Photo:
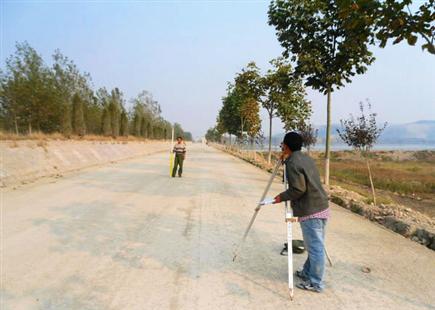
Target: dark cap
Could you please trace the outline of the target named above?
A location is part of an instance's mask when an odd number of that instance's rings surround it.
[[[296,132],[290,132],[286,134],[283,141],[284,144],[287,145],[292,152],[301,150],[303,142],[303,140],[301,136]]]

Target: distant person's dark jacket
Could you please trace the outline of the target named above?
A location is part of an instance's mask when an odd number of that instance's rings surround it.
[[[294,215],[298,217],[315,214],[328,208],[328,200],[327,195],[322,186],[319,173],[314,161],[308,156],[299,151],[295,151],[285,162],[286,174],[289,186],[287,190],[283,192],[279,195],[282,201],[286,201],[290,200]]]

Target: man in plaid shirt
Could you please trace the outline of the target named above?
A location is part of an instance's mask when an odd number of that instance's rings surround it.
[[[302,138],[297,132],[290,132],[285,135],[282,147],[282,159],[285,165],[285,171],[288,183],[288,189],[278,195],[274,199],[274,203],[279,203],[283,201],[291,201],[291,206],[295,217],[294,220],[299,222],[302,230],[304,242],[308,252],[308,257],[301,271],[297,271],[296,275],[304,281],[296,285],[299,288],[320,293],[324,288],[323,280],[325,265],[325,252],[324,248],[325,232],[325,228],[329,214],[329,207],[327,195],[322,186],[319,173],[314,161],[308,156],[304,154],[300,151],[302,147]]]

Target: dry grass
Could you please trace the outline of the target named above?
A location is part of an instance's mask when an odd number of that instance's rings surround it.
[[[373,173],[375,188],[390,191],[395,193],[413,196],[426,196],[435,194],[435,160],[431,159],[420,160],[415,155],[413,160],[386,160],[380,157],[374,157],[371,161],[371,167]],[[344,159],[339,156],[331,157],[331,177],[335,180],[341,182],[369,186],[368,174],[366,165],[363,160],[353,159]],[[323,173],[323,159],[316,159],[322,175]]]
[[[60,133],[55,133],[47,134],[39,132],[35,132],[29,135],[17,135],[13,133],[0,131],[0,141],[18,141],[27,140],[50,141],[64,141],[68,140],[87,141],[102,141],[116,143],[121,143],[125,144],[130,141],[141,142],[146,142],[151,140],[134,136],[122,136],[114,138],[110,136],[95,135],[75,136],[77,135],[66,136]],[[157,141],[156,139],[152,141]]]
[[[378,204],[389,204],[393,203],[407,206],[435,218],[435,151],[381,151],[373,153],[370,160],[375,184]],[[372,199],[366,163],[357,153],[350,151],[331,152],[330,174],[331,173],[331,185],[338,185],[345,189],[356,192],[366,198],[366,203],[371,203]],[[267,165],[267,152],[242,151],[235,148],[218,146],[235,155],[242,158],[266,170],[271,170],[271,165]],[[322,177],[324,168],[323,154],[319,152],[310,154],[315,159]],[[276,162],[279,153],[275,152],[272,156],[272,162]]]
[[[370,161],[376,189],[390,192],[399,195],[405,195],[409,197],[417,199],[420,197],[435,200],[435,151],[381,151],[372,153]],[[365,193],[366,189],[370,185],[365,161],[356,153],[350,151],[331,152],[330,173],[331,179],[342,186],[346,184],[352,185],[352,189],[361,188],[360,192]],[[322,177],[324,173],[324,162],[322,154],[318,152],[310,155],[315,159]],[[267,153],[261,154],[266,157]],[[276,153],[272,156],[276,158]]]

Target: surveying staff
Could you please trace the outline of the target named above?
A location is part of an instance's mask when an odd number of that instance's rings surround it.
[[[183,163],[185,158],[186,152],[186,145],[181,136],[180,136],[178,137],[177,138],[177,142],[174,146],[173,151],[175,154],[175,159],[174,166],[172,172],[172,177],[176,177],[177,169],[179,165],[178,173],[178,177],[182,177],[183,167]]]
[[[325,265],[325,251],[324,247],[325,233],[325,228],[329,214],[328,198],[323,188],[320,180],[320,176],[314,161],[308,156],[304,154],[300,151],[302,146],[302,138],[297,132],[290,132],[285,135],[282,147],[282,159],[285,165],[285,171],[288,184],[288,189],[274,198],[274,203],[279,203],[283,201],[291,201],[291,206],[295,217],[294,220],[299,222],[302,230],[304,242],[308,252],[308,256],[302,270],[296,272],[296,276],[304,281],[296,285],[298,288],[316,292],[321,292],[324,288],[323,280]]]

